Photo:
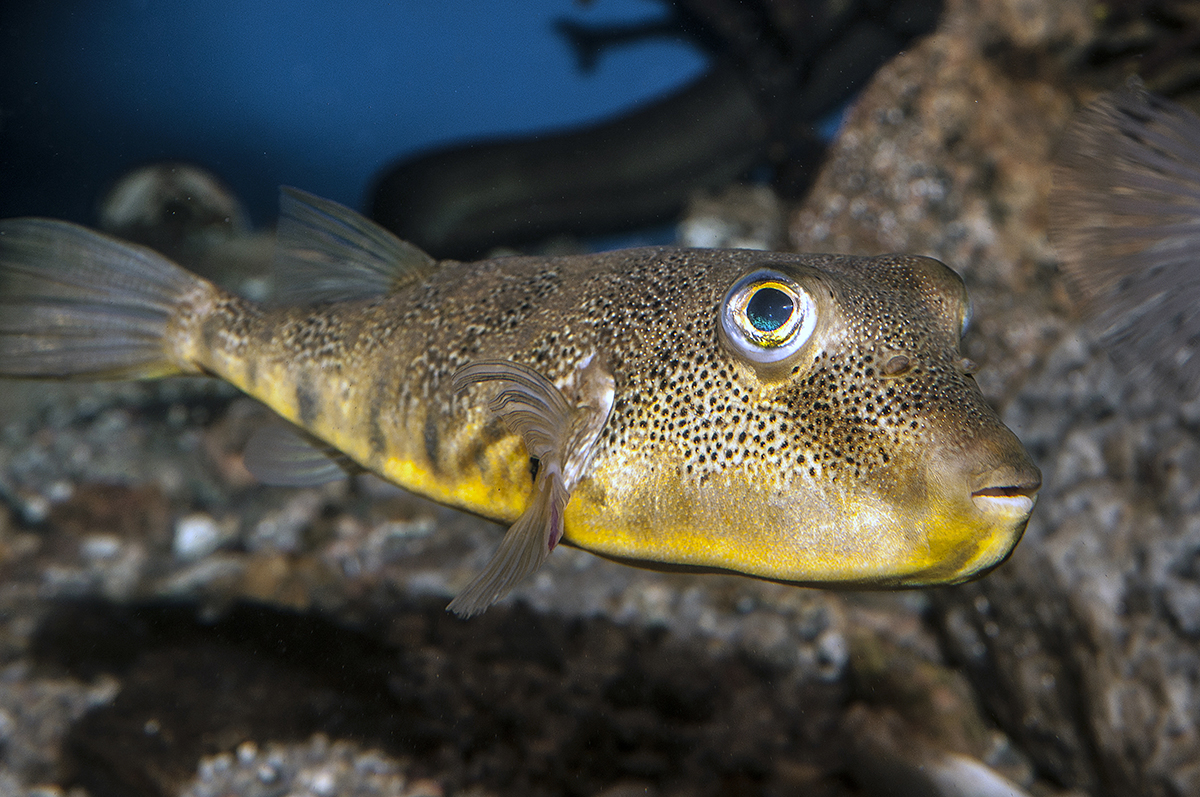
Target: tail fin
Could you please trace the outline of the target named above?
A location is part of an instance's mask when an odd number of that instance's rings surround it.
[[[166,339],[168,325],[184,297],[204,283],[198,278],[158,254],[66,222],[31,218],[0,221],[0,376],[31,378],[148,378],[183,372],[184,368],[171,360]]]

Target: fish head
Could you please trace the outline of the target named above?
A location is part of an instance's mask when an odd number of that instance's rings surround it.
[[[869,258],[729,252],[713,254],[724,267],[710,271],[720,285],[669,322],[693,331],[680,337],[659,329],[659,352],[630,359],[603,451],[567,509],[569,540],[610,557],[647,564],[733,571],[786,582],[883,588],[956,583],[981,574],[1002,562],[1022,537],[1042,476],[1017,438],[986,403],[959,348],[971,310],[963,282],[953,271],[934,259],[904,256]]]

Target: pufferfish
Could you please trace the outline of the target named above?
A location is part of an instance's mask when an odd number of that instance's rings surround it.
[[[432,500],[511,525],[486,568],[455,597],[449,608],[465,616],[481,612],[540,566],[559,542],[639,566],[723,571],[806,585],[888,588],[958,583],[993,569],[1009,555],[1025,529],[1042,477],[1019,441],[986,404],[958,347],[970,308],[962,279],[936,259],[908,256],[857,257],[748,251],[647,248],[565,257],[502,257],[473,262],[437,261],[345,207],[296,190],[284,189],[276,258],[278,280],[287,287],[274,305],[258,304],[224,291],[154,252],[66,222],[35,218],[0,221],[0,375],[27,378],[146,378],[203,373],[227,380],[295,425],[253,438],[244,456],[251,471],[275,483],[316,484],[351,470],[366,470]]]

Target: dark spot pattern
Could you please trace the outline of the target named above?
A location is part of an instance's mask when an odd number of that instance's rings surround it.
[[[798,479],[849,480],[917,456],[933,435],[959,445],[1000,425],[961,366],[958,338],[965,296],[958,276],[934,260],[896,256],[873,258],[711,250],[644,249],[565,258],[501,258],[469,264],[446,263],[426,281],[379,300],[289,311],[276,334],[298,370],[308,374],[313,388],[296,381],[301,418],[320,404],[313,392],[321,380],[370,385],[359,412],[372,449],[421,461],[448,476],[485,465],[484,450],[509,433],[502,423],[464,424],[469,413],[488,412],[477,392],[457,397],[449,391],[454,372],[479,359],[511,359],[528,365],[563,385],[588,355],[600,356],[616,385],[615,403],[596,455],[635,463],[678,462],[681,478],[701,481],[731,468],[784,485]],[[719,302],[733,283],[748,272],[765,267],[815,280],[828,295],[820,304],[834,330],[824,351],[766,384],[723,347],[717,332]],[[324,395],[327,410],[338,399]]]
[[[717,302],[741,272],[726,261],[742,262],[745,269],[763,266],[761,253],[687,253],[665,251],[642,268],[598,278],[608,289],[589,298],[582,316],[594,318],[594,344],[545,333],[530,354],[536,363],[555,371],[593,345],[608,354],[618,381],[618,397],[602,444],[612,453],[625,452],[632,461],[652,456],[657,449],[680,452],[687,476],[697,479],[731,468],[742,468],[757,477],[786,481],[796,477],[844,479],[893,464],[898,453],[924,445],[930,428],[963,441],[997,422],[959,366],[957,319],[961,282],[940,264],[905,258],[868,259],[794,256],[795,261],[820,267],[836,301],[841,345],[820,353],[812,364],[779,383],[763,386],[723,348],[716,335]],[[912,363],[898,378],[882,373],[880,360],[900,352]],[[784,254],[769,266],[786,270],[790,258]],[[930,290],[927,270],[945,286]]]

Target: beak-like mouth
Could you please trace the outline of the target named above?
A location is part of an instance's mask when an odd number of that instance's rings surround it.
[[[1032,511],[1035,496],[1041,485],[1040,479],[1020,484],[990,487],[975,491],[971,495],[975,506],[983,511],[1027,515]]]

